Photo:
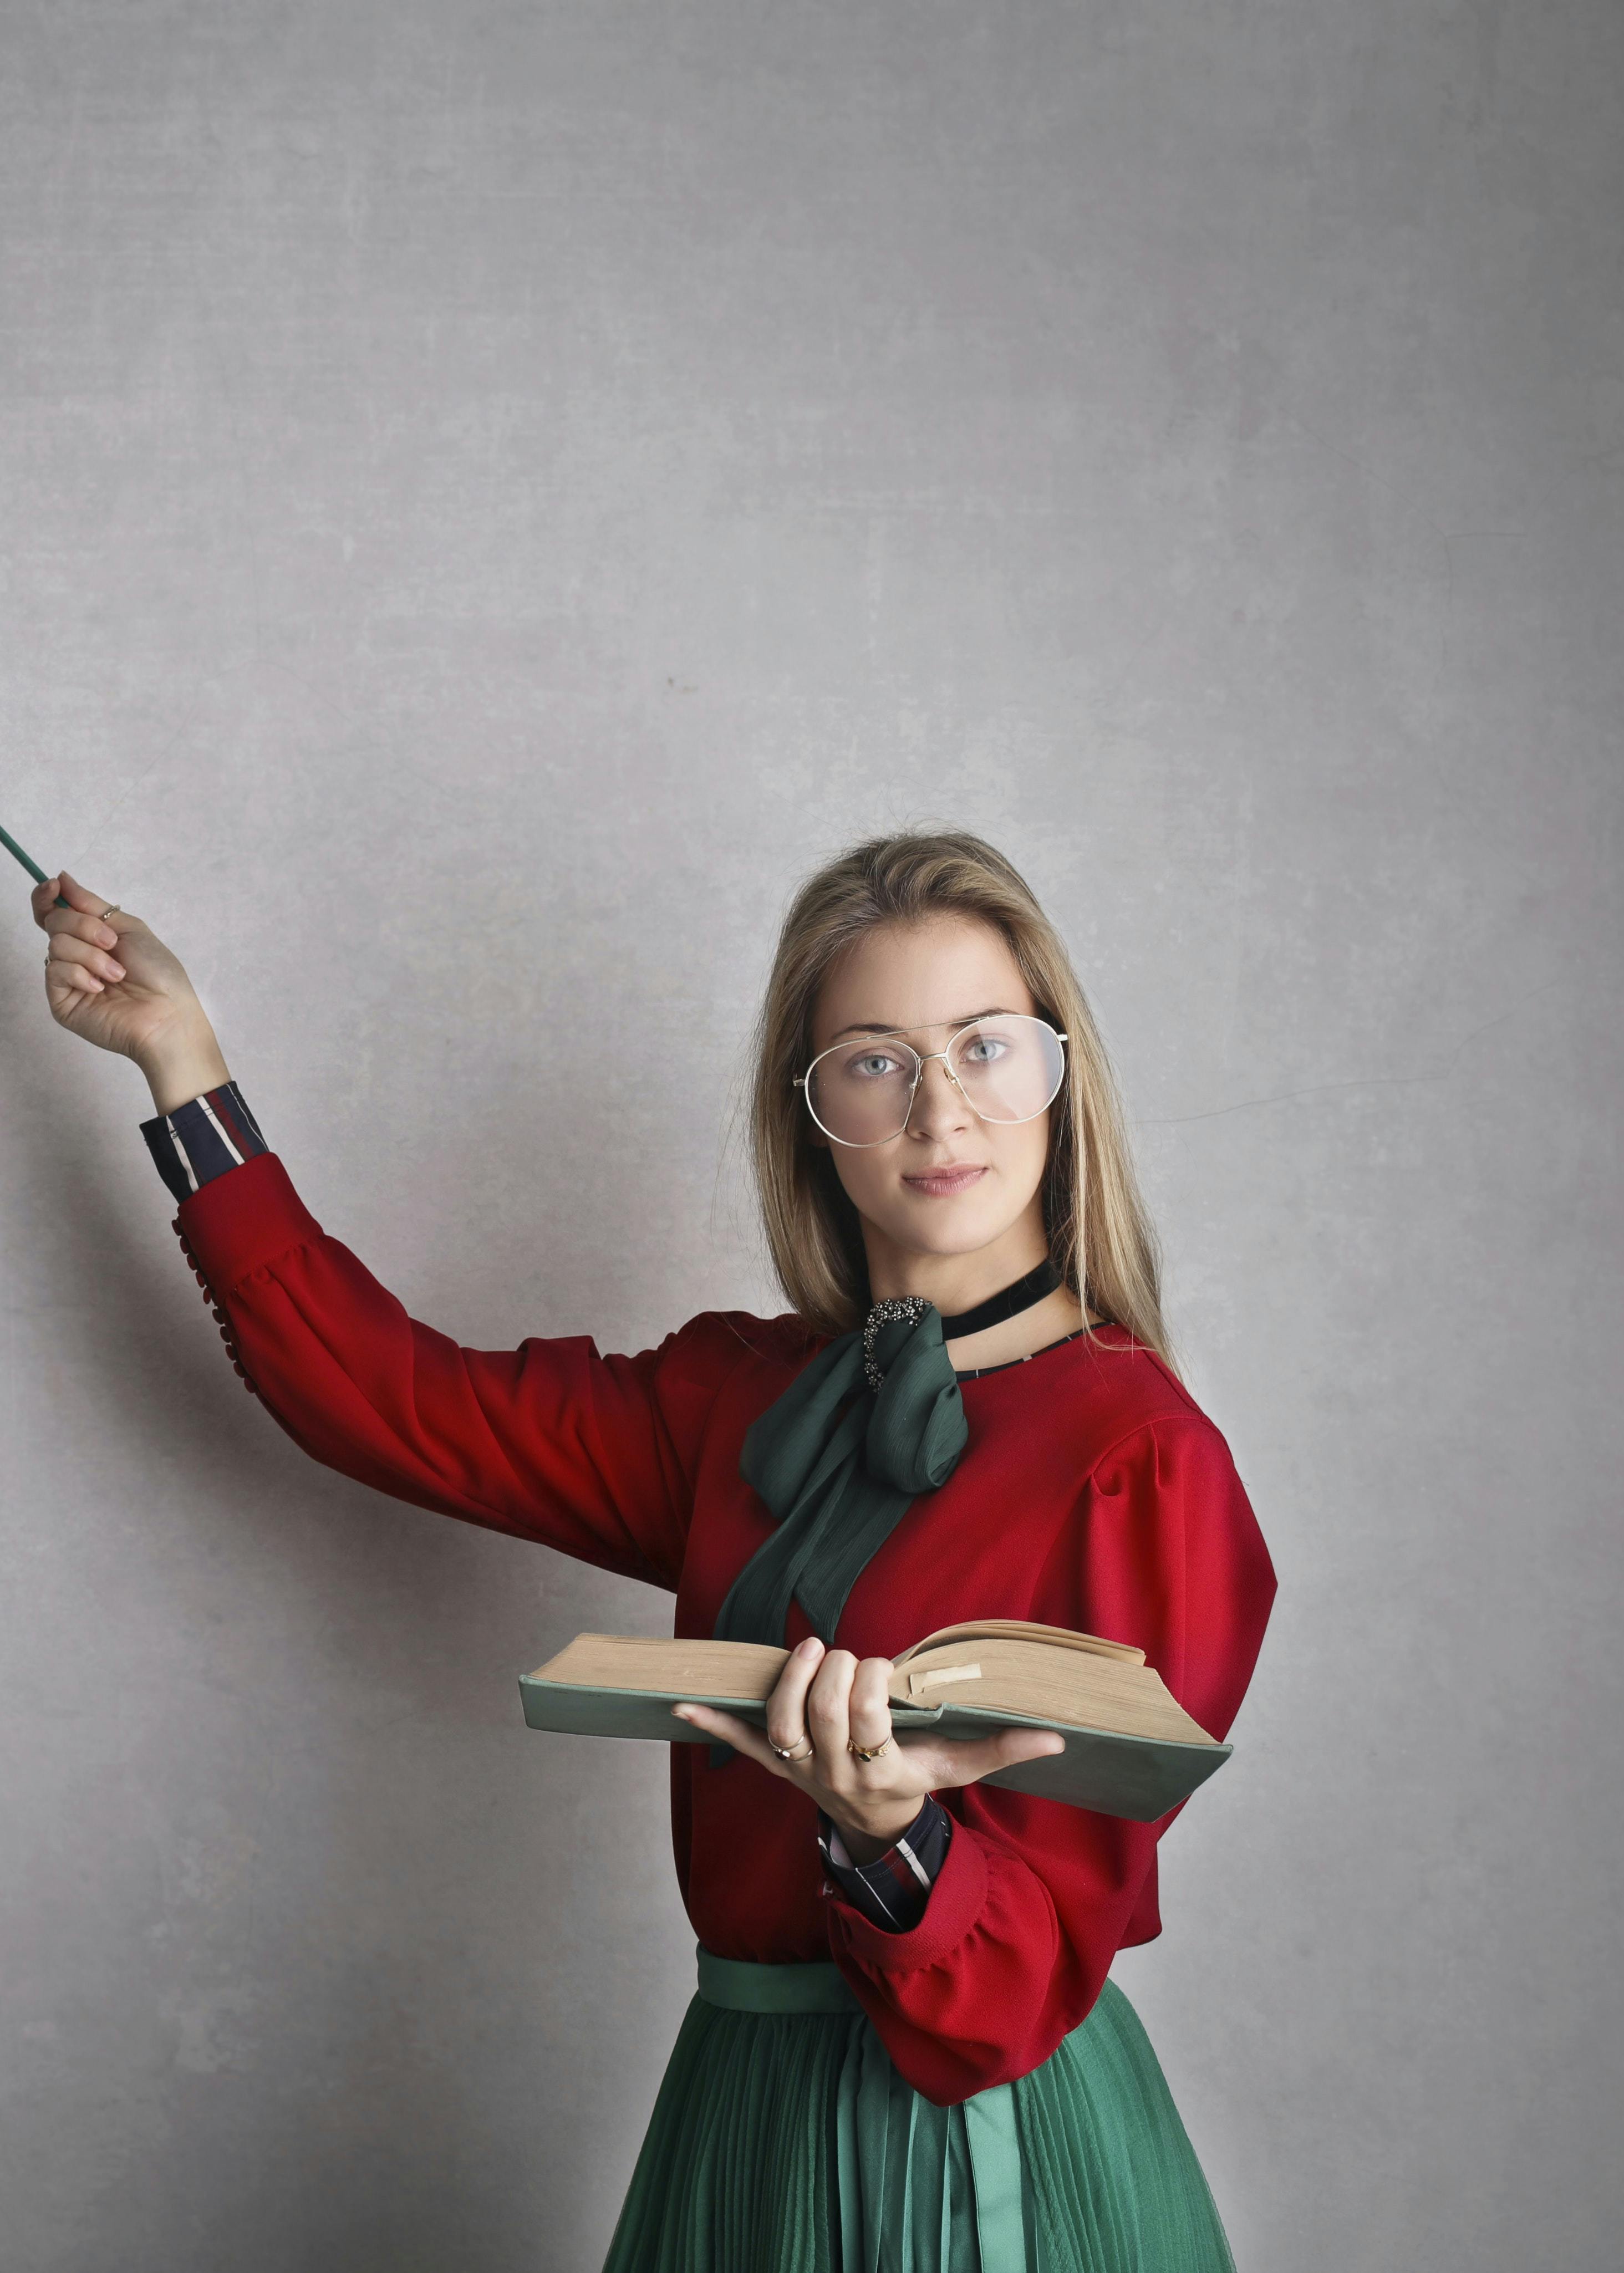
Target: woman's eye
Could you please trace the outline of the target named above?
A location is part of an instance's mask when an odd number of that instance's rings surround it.
[[[852,1061],[848,1069],[864,1078],[878,1078],[898,1069],[897,1061],[884,1054],[874,1053]]]
[[[990,1035],[981,1035],[974,1038],[963,1054],[966,1061],[985,1064],[994,1061],[1005,1052],[1007,1045],[1001,1038]]]

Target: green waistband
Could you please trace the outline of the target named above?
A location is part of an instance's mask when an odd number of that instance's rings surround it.
[[[706,2001],[726,2009],[768,2014],[861,2013],[863,2007],[833,1962],[771,1963],[725,1959],[696,1945],[699,1996]]]

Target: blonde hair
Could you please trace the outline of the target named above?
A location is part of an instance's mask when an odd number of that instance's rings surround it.
[[[880,925],[921,922],[946,913],[978,919],[994,926],[1009,947],[1041,1014],[1069,1037],[1064,1080],[1053,1106],[1042,1198],[1050,1254],[1073,1294],[1177,1369],[1161,1309],[1161,1253],[1133,1173],[1116,1078],[1064,944],[1023,878],[998,851],[966,831],[906,831],[861,842],[820,869],[798,891],[783,925],[755,1034],[750,1121],[754,1165],[770,1258],[794,1311],[815,1331],[833,1336],[860,1324],[868,1296],[867,1265],[857,1212],[841,1187],[830,1151],[813,1143],[810,1120],[794,1080],[811,1061],[814,1012],[822,984],[837,957],[862,934]]]

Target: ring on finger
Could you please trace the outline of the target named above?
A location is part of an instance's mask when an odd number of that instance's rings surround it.
[[[798,1752],[793,1748],[787,1749],[779,1746],[769,1736],[768,1740],[775,1752],[782,1759],[792,1761],[801,1761],[812,1757],[816,1748],[808,1739],[805,1752]]]
[[[871,1748],[863,1747],[848,1739],[847,1751],[864,1760],[871,1760],[880,1756],[892,1742],[891,1737],[890,1733],[878,1745]]]

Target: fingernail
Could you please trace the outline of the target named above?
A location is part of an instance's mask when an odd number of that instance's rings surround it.
[[[109,961],[109,971],[115,979],[120,979],[126,974],[124,967],[116,962]]]
[[[823,1646],[820,1638],[815,1636],[808,1638],[797,1646],[796,1654],[805,1658],[822,1652]]]

